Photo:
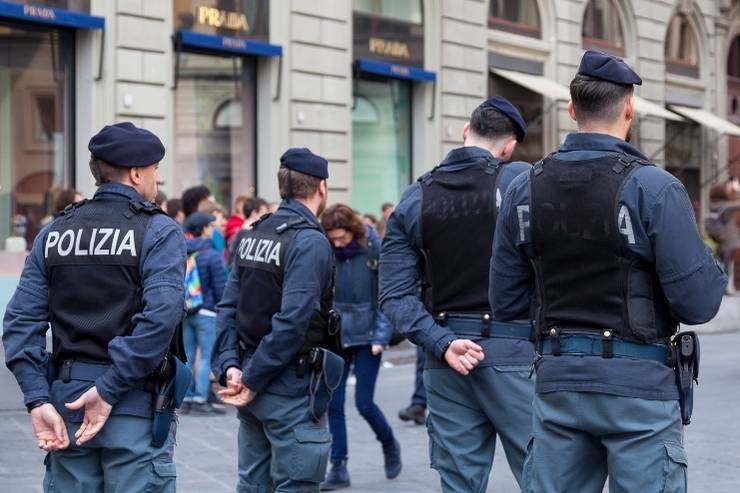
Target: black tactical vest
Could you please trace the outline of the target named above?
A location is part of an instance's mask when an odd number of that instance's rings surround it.
[[[624,155],[615,155],[592,160],[578,161],[560,161],[550,156],[534,166],[530,176],[530,192],[532,249],[530,253],[537,275],[537,304],[535,318],[541,336],[553,329],[598,332],[610,329],[617,337],[638,342],[653,342],[666,339],[676,332],[677,323],[670,315],[668,304],[653,265],[639,259],[628,250],[625,244],[635,241],[631,218],[626,207],[618,203],[625,180],[636,170],[651,163]]]
[[[450,172],[433,170],[419,179],[422,193],[421,210],[421,221],[423,265],[423,299],[428,310],[435,316],[442,312],[473,313],[490,313],[490,305],[488,300],[489,266],[497,214],[496,194],[499,172],[503,166],[499,160],[484,160],[466,169]]]
[[[129,335],[133,329],[132,317],[142,308],[142,289],[139,265],[141,259],[143,238],[152,215],[164,212],[149,202],[121,199],[99,198],[68,206],[50,226],[45,241],[44,250],[49,286],[49,309],[55,361],[73,359],[97,363],[109,363],[108,344],[115,337]]]
[[[237,330],[240,346],[248,352],[254,351],[264,336],[272,331],[272,318],[281,308],[285,262],[290,245],[299,231],[303,229],[321,229],[304,218],[271,215],[264,217],[249,230],[242,231],[236,239],[233,253],[237,266],[242,269],[240,279],[240,294],[236,312]],[[306,335],[306,340],[297,342],[301,347],[299,353],[305,354],[313,347],[324,347],[328,349],[336,350],[328,329],[329,317],[333,302],[333,274],[330,284],[322,295],[320,309],[313,314]]]

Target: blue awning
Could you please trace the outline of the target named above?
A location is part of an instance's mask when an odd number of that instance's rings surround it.
[[[396,78],[428,82],[432,82],[436,81],[436,72],[428,71],[418,68],[409,66],[393,64],[369,59],[358,59],[357,66],[360,71]]]
[[[236,37],[212,35],[186,30],[179,30],[178,35],[179,41],[183,46],[219,52],[223,52],[234,53],[244,55],[250,55],[274,57],[278,57],[282,55],[282,47],[261,41]]]
[[[69,28],[84,29],[104,29],[105,23],[105,19],[101,17],[73,11],[50,7],[15,3],[4,1],[0,1],[0,19],[8,19],[52,26]]]

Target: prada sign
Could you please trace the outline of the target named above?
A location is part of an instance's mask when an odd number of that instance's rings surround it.
[[[423,25],[357,12],[354,13],[353,59],[370,59],[409,66],[420,67],[424,66],[423,49]]]
[[[176,30],[185,30],[213,35],[268,40],[269,0],[174,0],[174,17]]]

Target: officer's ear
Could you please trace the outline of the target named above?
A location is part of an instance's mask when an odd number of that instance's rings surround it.
[[[139,185],[142,181],[141,170],[139,167],[130,167],[129,170],[128,176],[131,183],[135,185]]]
[[[462,139],[463,143],[467,140],[470,130],[470,123],[469,121],[464,124],[462,131]]]
[[[517,140],[513,137],[505,143],[502,149],[501,154],[501,159],[505,161],[510,160],[517,145]]]
[[[627,99],[625,106],[624,114],[626,121],[630,122],[634,119],[635,105],[634,95],[630,95]]]
[[[568,113],[573,121],[577,121],[576,115],[574,107],[572,100],[568,102],[567,109]]]

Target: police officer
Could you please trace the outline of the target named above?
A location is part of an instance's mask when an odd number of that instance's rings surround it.
[[[382,248],[380,267],[380,300],[383,311],[410,340],[426,350],[427,358],[424,380],[427,392],[431,464],[440,474],[444,492],[482,492],[486,490],[497,434],[501,439],[514,476],[520,482],[526,444],[530,434],[533,385],[528,372],[534,349],[530,341],[531,325],[527,322],[502,324],[493,319],[488,299],[489,276],[488,271],[498,203],[513,177],[531,168],[527,163],[507,162],[518,143],[524,140],[527,128],[523,118],[506,98],[493,97],[476,107],[462,133],[464,146],[450,151],[442,163],[407,189],[390,220]],[[420,280],[423,302],[417,296]]]
[[[99,187],[93,199],[70,205],[36,237],[15,293],[6,309],[3,340],[7,366],[14,374],[22,390],[39,447],[47,452],[45,490],[70,492],[93,491],[175,491],[174,423],[169,431],[169,437],[156,447],[152,442],[153,410],[148,378],[161,364],[183,315],[183,304],[172,301],[183,298],[185,243],[179,226],[152,203],[161,180],[157,169],[166,149],[154,134],[127,122],[104,127],[89,143],[91,170]],[[46,352],[46,330],[51,325],[53,357]]]
[[[217,336],[212,363],[213,371],[227,388],[221,392],[224,402],[238,406],[240,425],[238,437],[238,491],[253,492],[272,491],[317,491],[326,471],[331,438],[325,413],[328,400],[321,402],[323,409],[316,409],[317,398],[313,392],[318,370],[313,357],[316,347],[333,347],[335,342],[327,338],[327,321],[332,303],[333,255],[316,217],[326,208],[328,165],[325,159],[304,148],[293,148],[283,153],[278,178],[280,195],[283,200],[275,214],[263,217],[252,229],[243,231],[235,240],[234,263],[217,315]],[[335,376],[341,378],[343,363],[341,359]]]
[[[524,468],[533,473],[532,492],[601,492],[608,474],[610,492],[686,491],[687,460],[683,445],[682,418],[674,368],[678,357],[669,342],[679,323],[696,324],[710,320],[717,312],[727,279],[700,238],[687,192],[679,181],[653,163],[628,142],[635,109],[632,85],[641,83],[640,77],[618,57],[588,50],[571,84],[568,111],[579,131],[568,135],[559,149],[512,182],[501,206],[491,268],[493,309],[504,320],[523,318],[530,310],[528,280],[536,278],[537,303],[533,313],[541,358],[537,361],[536,396],[534,402],[534,439]]]

